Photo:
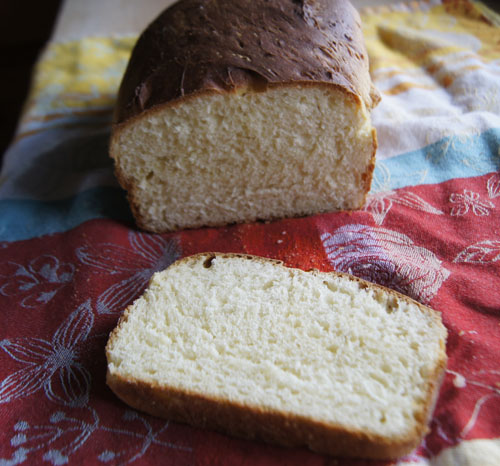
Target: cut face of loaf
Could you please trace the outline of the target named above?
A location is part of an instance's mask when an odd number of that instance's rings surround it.
[[[372,458],[395,458],[412,450],[425,434],[446,362],[445,346],[446,332],[437,313],[399,294],[344,274],[309,272],[284,267],[280,262],[255,257],[212,253],[191,256],[154,275],[145,294],[126,310],[107,344],[108,384],[119,397],[131,406],[154,415],[249,438],[258,438],[283,445],[307,446],[316,451],[333,455]]]
[[[183,0],[167,10],[149,26],[139,39],[120,87],[110,148],[119,181],[128,192],[131,208],[140,227],[159,232],[191,227],[212,226],[360,208],[370,187],[376,148],[376,134],[371,124],[370,111],[379,98],[371,83],[358,14],[347,0],[292,1],[284,0],[264,1],[222,0],[215,2]]]
[[[127,185],[134,210],[141,226],[156,231],[174,230],[179,228],[222,225],[233,222],[242,222],[310,214],[342,209],[356,209],[362,206],[371,181],[373,167],[374,137],[368,112],[351,97],[331,86],[279,86],[260,93],[248,90],[226,94],[212,94],[188,100],[182,104],[156,109],[124,126],[114,137],[113,149],[121,177]]]

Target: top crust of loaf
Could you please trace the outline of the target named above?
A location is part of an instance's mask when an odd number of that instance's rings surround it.
[[[187,96],[213,92],[228,92],[243,88],[262,90],[268,85],[299,84],[328,84],[342,89],[362,102],[369,110],[379,102],[379,95],[372,85],[368,68],[368,58],[363,39],[359,16],[348,0],[282,0],[245,2],[232,0],[181,0],[163,12],[143,33],[136,44],[120,88],[115,115],[115,123],[121,123],[157,105],[183,100]]]
[[[307,445],[318,452],[349,457],[360,457],[378,459],[398,458],[414,449],[428,430],[427,426],[436,401],[447,360],[445,349],[446,331],[437,312],[397,292],[365,281],[349,275],[335,272],[325,273],[313,269],[306,272],[325,278],[329,276],[350,280],[359,284],[359,289],[388,294],[389,306],[405,303],[418,307],[419,311],[433,322],[432,326],[439,338],[439,346],[436,350],[434,371],[426,376],[425,398],[419,402],[415,414],[416,423],[412,427],[398,435],[388,437],[382,434],[352,429],[299,415],[293,415],[255,406],[249,406],[233,401],[215,398],[191,391],[149,382],[122,374],[113,364],[113,354],[122,327],[126,325],[133,310],[133,304],[124,312],[117,326],[111,334],[106,348],[108,363],[107,383],[120,398],[131,406],[151,414],[203,427],[226,431],[234,435],[252,438],[257,437],[271,442],[289,446]],[[249,255],[216,253],[203,253],[187,257],[178,261],[171,266],[171,270],[184,265],[201,265],[205,268],[210,268],[214,259],[240,259],[270,264],[283,268],[283,262]]]

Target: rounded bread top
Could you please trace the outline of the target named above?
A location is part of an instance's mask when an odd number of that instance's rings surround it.
[[[181,0],[160,14],[140,36],[134,49],[120,87],[114,122],[121,123],[157,105],[175,101],[194,94],[212,92],[227,92],[247,87],[262,91],[269,85],[323,83],[339,86],[362,100],[368,109],[376,105],[379,99],[377,91],[373,88],[369,74],[367,53],[364,44],[359,15],[348,0]]]

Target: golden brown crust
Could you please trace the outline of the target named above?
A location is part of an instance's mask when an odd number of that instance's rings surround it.
[[[120,123],[157,105],[205,92],[225,92],[244,87],[258,90],[265,89],[268,85],[290,83],[327,83],[339,86],[347,92],[360,97],[368,109],[377,104],[379,97],[370,80],[367,54],[364,43],[359,16],[348,0],[274,0],[270,2],[261,1],[211,0],[181,0],[164,11],[141,35],[134,49],[119,91],[115,120]]]
[[[379,459],[390,459],[399,457],[409,452],[417,446],[424,431],[411,432],[396,439],[388,439],[380,435],[347,429],[341,426],[331,425],[302,416],[292,415],[253,406],[246,406],[227,400],[212,398],[196,393],[191,393],[171,387],[164,387],[138,380],[126,379],[107,372],[107,384],[120,399],[130,406],[152,415],[203,428],[224,432],[236,437],[261,440],[278,445],[290,447],[306,446],[317,452],[337,456]]]
[[[197,427],[217,430],[237,437],[254,438],[285,446],[306,446],[317,452],[337,456],[379,459],[393,459],[408,453],[417,446],[428,430],[428,423],[431,417],[445,371],[447,359],[444,340],[441,346],[435,371],[428,379],[426,390],[427,396],[424,402],[414,413],[416,422],[413,430],[392,438],[329,424],[302,416],[288,414],[255,406],[248,406],[222,399],[213,398],[197,393],[120,376],[112,373],[108,368],[107,383],[117,396],[130,406],[152,415],[190,424]],[[428,314],[441,326],[441,318],[437,312],[398,292],[345,273],[335,272],[320,272],[314,268],[306,272],[314,275],[342,277],[358,282],[361,288],[387,293],[395,299],[416,305],[422,313]],[[201,258],[205,267],[210,267],[213,259],[217,257],[226,258],[238,257],[260,262],[272,263],[284,267],[283,261],[244,254],[205,252],[180,259],[169,267],[175,267],[187,261],[198,262]],[[108,361],[110,360],[109,350],[121,327],[128,317],[131,307],[128,307],[110,336],[106,349]]]

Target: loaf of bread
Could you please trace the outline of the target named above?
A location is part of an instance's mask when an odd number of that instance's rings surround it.
[[[376,134],[371,124],[370,111],[380,99],[370,80],[367,52],[364,45],[359,16],[348,0],[182,0],[163,12],[141,35],[134,49],[119,90],[110,147],[117,177],[127,191],[132,211],[139,226],[149,231],[162,232],[191,227],[212,226],[360,208],[370,187],[376,148]]]
[[[206,253],[184,258],[153,277],[145,294],[127,308],[109,339],[106,349],[108,365],[107,382],[116,395],[132,407],[154,415],[247,438],[256,438],[282,445],[307,446],[316,451],[332,455],[383,459],[397,457],[412,451],[426,432],[446,363],[445,343],[446,331],[437,312],[400,294],[345,274],[304,271],[283,266],[281,262],[252,256]]]

